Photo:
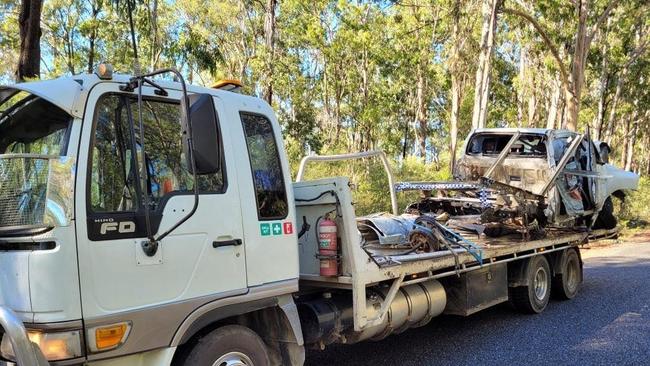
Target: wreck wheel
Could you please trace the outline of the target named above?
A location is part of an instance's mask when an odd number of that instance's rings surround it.
[[[418,250],[428,252],[436,251],[440,250],[440,245],[436,238],[429,232],[422,229],[415,229],[409,233],[409,242],[411,246],[412,250]]]
[[[435,236],[433,231],[437,229],[435,221],[435,218],[427,216],[419,216],[415,221],[416,228],[409,233],[409,242],[414,250],[422,250],[426,252],[438,251],[442,248],[439,241]]]

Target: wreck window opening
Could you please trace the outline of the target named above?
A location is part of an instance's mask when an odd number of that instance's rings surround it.
[[[513,134],[475,134],[470,141],[466,153],[471,155],[498,156],[507,145]],[[515,157],[519,156],[532,157],[547,157],[546,139],[546,135],[532,134],[522,134],[518,140],[512,145],[508,157]]]

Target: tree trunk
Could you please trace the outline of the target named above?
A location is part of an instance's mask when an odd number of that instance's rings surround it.
[[[266,87],[264,93],[264,99],[270,104],[272,104],[273,90],[273,68],[275,49],[275,38],[276,22],[275,18],[276,10],[277,0],[267,0],[266,5],[265,14],[264,29],[265,43],[267,55],[266,64],[266,78],[265,76]]]
[[[102,0],[92,0],[91,3],[92,30],[89,36],[88,60],[87,69],[88,73],[92,73],[94,68],[95,60],[95,49],[96,45],[97,35],[99,24],[97,23],[99,15],[102,9]]]
[[[611,24],[611,18],[608,18],[606,28],[601,33],[601,43],[602,41],[601,54],[602,59],[601,68],[601,72],[599,80],[598,95],[598,110],[595,119],[594,124],[596,132],[595,139],[600,140],[601,139],[606,106],[606,92],[609,79],[608,65],[609,51],[609,45],[607,36],[609,28]]]
[[[458,122],[461,97],[461,93],[459,79],[458,75],[459,71],[458,63],[460,58],[460,32],[459,28],[460,18],[460,0],[456,0],[454,4],[453,15],[453,34],[450,69],[451,79],[451,102],[450,125],[450,170],[453,175],[455,167],[457,147],[458,131]]]
[[[614,130],[614,120],[616,117],[617,108],[620,97],[622,91],[622,87],[627,74],[627,67],[623,67],[625,68],[619,74],[611,106],[607,123],[607,127],[605,133],[605,141],[609,144],[611,144],[613,134]]]
[[[622,146],[619,165],[624,166],[627,159],[627,155],[631,126],[632,116],[628,112],[624,117],[625,122],[624,123],[624,130],[622,136]]]
[[[530,84],[528,88],[529,92],[528,105],[527,122],[526,127],[536,127],[537,121],[537,113],[536,115],[537,107],[537,96],[535,90],[535,84],[534,86],[535,79],[532,77],[529,78]]]
[[[639,109],[638,102],[639,100],[637,95],[633,102],[633,111],[626,125],[625,146],[625,159],[622,159],[622,163],[624,163],[624,169],[630,171],[632,167],[633,156],[637,137],[638,129],[638,125]]]
[[[645,160],[644,164],[646,169],[640,170],[641,174],[650,175],[650,154],[648,153],[650,150],[650,133],[648,133],[650,119],[647,117],[650,117],[650,111],[647,111],[646,113],[643,131],[644,140],[642,145],[643,151],[642,155]]]
[[[426,163],[426,143],[428,131],[425,95],[425,78],[421,66],[418,66],[417,84],[416,93],[417,102],[416,113],[416,122],[418,133],[417,135],[418,141],[419,154]]]
[[[546,126],[547,129],[554,129],[556,125],[557,118],[562,90],[561,83],[557,77],[553,82],[553,86],[554,86],[548,111]]]
[[[524,105],[526,90],[526,74],[527,58],[528,50],[521,40],[520,42],[521,46],[520,47],[519,73],[518,75],[519,87],[517,91],[517,127],[523,127],[524,111]]]
[[[638,57],[644,53],[650,41],[647,40],[647,33],[637,29],[635,42],[636,46],[632,51],[627,61],[623,66],[618,76],[614,97],[613,98],[606,129],[605,140],[608,144],[611,143],[614,130],[614,120],[616,116],[616,111],[622,90],[623,85],[625,81],[631,65],[635,62]]]
[[[41,56],[40,45],[41,30],[40,25],[42,6],[42,0],[22,0],[18,21],[20,32],[20,51],[16,75],[16,81],[20,82],[28,78],[36,78],[40,77],[40,60]]]
[[[150,62],[151,72],[157,68],[160,52],[158,32],[158,0],[152,0],[153,4],[150,11],[151,33],[151,49]]]
[[[472,128],[484,128],[487,116],[487,100],[489,96],[489,89],[492,53],[493,53],[497,19],[497,10],[500,0],[482,0],[482,19],[481,48],[475,83],[475,93],[472,123]]]
[[[586,57],[586,53],[588,49],[587,38],[587,26],[588,10],[589,0],[579,0],[576,4],[578,15],[578,27],[574,44],[574,51],[572,59],[571,76],[571,92],[567,99],[567,115],[566,128],[573,131],[577,130],[580,107],[580,102],[582,86],[584,79],[584,72]]]
[[[625,170],[631,171],[635,146],[636,144],[638,129],[638,121],[634,120],[633,123],[632,129],[630,132],[630,137],[627,145],[627,149],[625,165]]]
[[[89,38],[88,59],[87,68],[87,72],[92,74],[93,70],[95,61],[95,50],[96,34],[96,30],[93,30]]]

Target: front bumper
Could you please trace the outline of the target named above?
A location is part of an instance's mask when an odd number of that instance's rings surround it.
[[[16,361],[18,365],[41,366],[48,366],[49,364],[38,346],[34,344],[29,340],[26,329],[24,325],[13,311],[5,306],[0,306],[0,326],[3,328],[5,336],[9,337],[11,343],[16,357]]]

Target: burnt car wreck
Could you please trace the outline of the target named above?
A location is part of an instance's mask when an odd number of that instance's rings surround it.
[[[473,253],[480,260],[480,246],[507,240],[511,242],[551,238],[559,232],[604,229],[615,229],[617,224],[613,212],[612,197],[623,198],[625,190],[637,188],[638,175],[614,167],[608,163],[609,148],[606,144],[591,140],[588,136],[565,130],[535,129],[477,129],[467,139],[454,171],[454,181],[442,182],[405,182],[394,185],[397,192],[420,191],[420,199],[408,205],[403,215],[377,214],[358,219],[358,226],[365,243],[363,248],[379,262],[403,260],[414,254],[462,251]]]

